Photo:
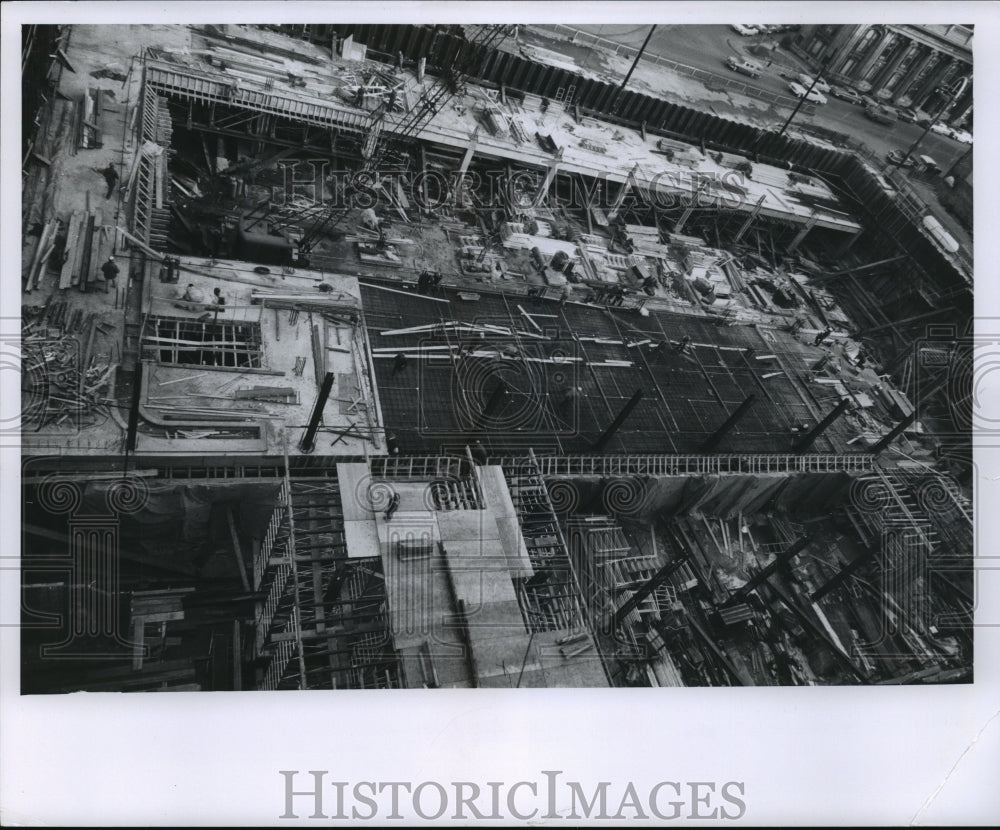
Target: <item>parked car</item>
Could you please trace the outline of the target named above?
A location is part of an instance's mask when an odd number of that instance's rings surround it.
[[[952,130],[952,137],[961,143],[971,145],[973,142],[973,138],[972,134],[964,130]]]
[[[932,175],[938,175],[942,172],[937,162],[931,157],[927,155],[921,155],[917,157],[917,164],[922,171]]]
[[[865,115],[870,119],[878,123],[889,126],[894,125],[897,120],[896,112],[893,108],[883,104],[870,105],[865,108]]]
[[[759,64],[751,60],[734,55],[730,55],[725,62],[728,68],[736,72],[747,75],[753,78],[759,77],[763,71],[763,67]]]
[[[944,136],[953,137],[953,132],[949,126],[941,122],[935,122],[930,128],[931,131]]]
[[[796,97],[803,98],[814,103],[823,104],[827,103],[826,97],[816,89],[809,90],[797,82],[794,81],[789,83],[789,89]]]
[[[742,36],[750,36],[758,33],[758,29],[756,26],[752,25],[730,24],[732,29]]]
[[[862,102],[862,98],[860,94],[851,88],[840,86],[832,86],[829,94],[852,104],[858,104]]]
[[[920,124],[925,124],[931,119],[928,115],[919,109],[911,108],[906,108],[898,110],[898,116],[899,120],[909,123]]]
[[[823,94],[829,94],[832,88],[821,78],[815,80],[815,85],[813,88]],[[805,73],[801,73],[797,77],[798,82],[808,89],[812,85],[814,81],[813,77]]]
[[[906,168],[910,168],[914,167],[916,163],[913,157],[907,157],[907,154],[903,151],[899,149],[892,149],[886,155],[886,159],[894,165]]]

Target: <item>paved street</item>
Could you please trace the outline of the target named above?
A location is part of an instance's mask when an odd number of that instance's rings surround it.
[[[807,68],[799,58],[777,45],[781,35],[741,37],[727,25],[658,25],[647,49],[647,53],[739,83],[748,83],[764,91],[787,96],[788,106],[770,104],[720,83],[706,82],[654,60],[641,59],[629,81],[629,89],[677,101],[725,117],[769,129],[780,127],[792,112],[794,105],[787,81]],[[628,73],[635,56],[613,52],[615,43],[639,49],[649,31],[649,25],[612,24],[571,27],[576,30],[611,41],[606,48],[571,39],[573,31],[524,26],[516,43],[512,41],[504,46],[529,58],[556,65],[611,83],[620,83]],[[924,127],[899,121],[889,126],[878,124],[865,117],[863,107],[828,96],[828,101],[810,113],[804,109],[797,114],[788,132],[816,136],[829,143],[830,136],[810,129],[829,131],[851,138],[850,150],[867,152],[875,165],[887,168],[886,155],[891,149],[908,150],[924,131]],[[934,206],[934,213],[965,250],[972,252],[972,238],[955,217],[939,204],[932,182],[907,169],[904,174],[925,205]],[[971,148],[930,131],[923,137],[917,153],[931,156],[945,172]],[[765,66],[765,72],[756,80],[730,71],[723,62],[731,54],[745,55]],[[760,42],[776,48],[762,57],[748,50]]]
[[[727,25],[658,25],[647,48],[648,52],[700,69],[752,84],[763,90],[789,96],[788,81],[782,74],[791,76],[805,68],[801,61],[786,50],[779,49],[773,53],[772,64],[767,67],[768,58],[749,53],[749,47],[756,43],[776,44],[781,35],[741,37]],[[799,114],[795,123],[810,124],[848,134],[860,140],[881,159],[892,149],[908,149],[923,131],[922,127],[901,122],[889,127],[872,122],[864,114],[862,107],[828,96],[828,104],[817,106],[814,116]],[[932,156],[945,171],[969,148],[954,140],[929,132],[921,144],[919,152]],[[613,25],[580,26],[580,30],[639,49],[649,31],[649,26]],[[758,79],[748,79],[729,70],[723,61],[731,54],[744,54],[765,66],[765,72]],[[771,113],[772,123],[781,124],[791,111],[782,109]],[[761,118],[760,109],[754,109],[755,121]],[[738,110],[740,96],[733,97]]]

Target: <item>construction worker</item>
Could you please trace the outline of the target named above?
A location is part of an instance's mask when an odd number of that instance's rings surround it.
[[[481,466],[486,464],[488,460],[488,452],[482,444],[481,440],[477,439],[471,449],[471,453],[475,463]]]
[[[385,520],[389,522],[399,506],[400,502],[400,496],[398,492],[393,494],[388,503],[385,513]]]
[[[826,328],[817,334],[814,340],[814,346],[818,346],[822,344],[832,332],[831,328]]]
[[[397,456],[400,452],[399,442],[397,436],[393,433],[386,433],[386,445],[387,451],[390,456]]]
[[[111,196],[119,178],[117,171],[112,163],[109,163],[108,166],[101,171],[107,183],[107,188],[106,199]]]
[[[225,298],[222,294],[220,288],[216,287],[213,291],[214,296],[213,303],[215,306],[215,315],[214,319],[217,320],[220,312],[224,311],[226,302]]]
[[[408,362],[407,356],[403,352],[395,354],[393,365],[392,376],[395,376],[397,373],[405,368]]]
[[[109,256],[108,260],[100,267],[105,281],[105,292],[106,294],[113,283],[116,295],[118,289],[117,280],[119,272],[119,267],[115,262],[113,256]]]

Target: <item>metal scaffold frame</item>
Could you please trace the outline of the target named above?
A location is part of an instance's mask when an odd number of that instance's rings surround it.
[[[681,475],[823,473],[862,473],[871,471],[874,466],[874,456],[858,453],[852,454],[722,454],[571,456],[543,456],[538,459],[539,469],[544,476],[550,477],[586,475]]]
[[[259,605],[256,621],[255,655],[267,661],[258,687],[267,689],[352,688],[383,688],[404,686],[399,655],[394,648],[381,563],[377,557],[355,558],[348,557],[339,487],[335,478],[292,477],[286,453],[283,480],[274,509],[253,563],[254,590],[265,596]]]

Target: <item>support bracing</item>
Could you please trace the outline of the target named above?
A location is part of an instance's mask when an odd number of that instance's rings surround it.
[[[843,399],[838,404],[827,416],[808,433],[793,444],[792,451],[799,452],[803,452],[810,447],[821,434],[846,410],[850,403],[849,399]]]

